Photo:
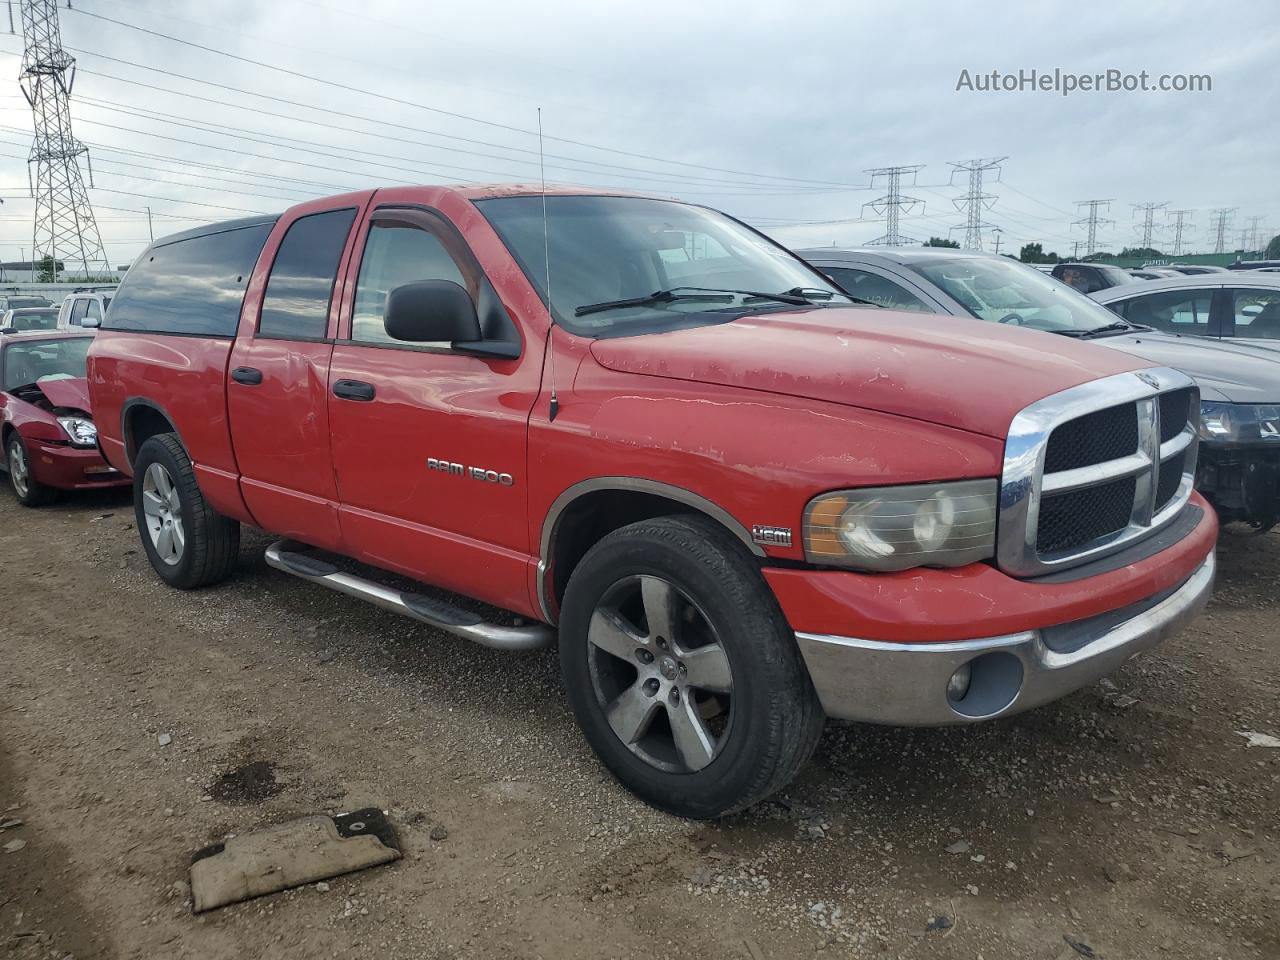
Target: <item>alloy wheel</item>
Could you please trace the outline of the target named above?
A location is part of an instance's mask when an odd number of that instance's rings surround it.
[[[9,455],[9,472],[12,485],[19,496],[25,498],[29,491],[29,470],[21,444],[16,441],[10,444]]]
[[[732,722],[733,680],[729,660],[716,630],[694,601],[678,586],[660,577],[638,574],[619,581],[605,592],[593,613],[588,630],[588,664],[595,695],[615,735],[637,756],[665,772],[692,773],[709,765],[727,742]]]
[[[185,534],[181,512],[181,501],[171,476],[162,463],[154,462],[147,468],[143,479],[142,502],[147,531],[156,553],[165,564],[175,566],[181,561],[185,550]]]

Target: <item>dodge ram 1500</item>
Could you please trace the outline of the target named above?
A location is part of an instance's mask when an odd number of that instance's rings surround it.
[[[103,454],[132,478],[140,539],[159,577],[179,588],[214,584],[235,568],[241,523],[278,534],[266,557],[273,567],[490,646],[518,650],[558,642],[565,693],[590,745],[618,779],[647,802],[682,815],[708,818],[743,808],[787,784],[814,750],[826,716],[895,724],[949,724],[999,717],[1045,703],[1092,682],[1186,623],[1210,596],[1217,520],[1193,490],[1198,396],[1189,377],[1122,353],[974,320],[957,320],[941,335],[934,320],[856,303],[809,266],[745,225],[706,208],[642,197],[506,186],[385,188],[308,202],[279,215],[206,226],[154,242],[127,273],[90,352],[90,390]],[[492,615],[433,591],[386,585],[369,566],[484,602]]]

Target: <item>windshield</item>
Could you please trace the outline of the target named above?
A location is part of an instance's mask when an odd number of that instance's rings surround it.
[[[11,312],[10,316],[9,329],[16,331],[49,330],[56,329],[58,310],[52,309],[16,309]]]
[[[1008,323],[1046,331],[1088,331],[1116,323],[1118,318],[1104,307],[1064,284],[1035,269],[1012,260],[977,257],[949,259],[912,264],[912,268],[940,287],[974,316],[983,320]]]
[[[47,299],[42,297],[8,297],[7,304],[9,309],[51,306],[51,302]]]
[[[510,250],[541,297],[546,298],[546,267],[549,251],[552,312],[558,324],[584,336],[616,336],[729,320],[747,311],[798,308],[752,297],[749,292],[776,294],[803,289],[816,305],[852,302],[833,285],[794,256],[726,216],[701,207],[644,198],[560,195],[546,197],[546,246],[544,250],[543,199],[542,195],[485,199],[476,204]],[[647,297],[663,290],[736,291],[713,299],[706,296],[669,296],[655,301],[582,312],[582,308]]]
[[[4,344],[2,369],[0,369],[0,389],[7,391],[17,387],[50,379],[83,378],[86,374],[86,356],[93,337],[69,337],[67,338],[34,340],[23,342],[12,340]]]

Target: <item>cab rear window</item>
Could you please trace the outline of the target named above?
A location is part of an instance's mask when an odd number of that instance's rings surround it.
[[[268,221],[154,245],[130,269],[115,294],[103,329],[225,337],[234,336],[246,286],[273,224]]]

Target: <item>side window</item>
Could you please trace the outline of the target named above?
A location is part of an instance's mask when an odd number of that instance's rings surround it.
[[[1280,290],[1264,289],[1238,289],[1233,291],[1234,336],[1268,339],[1280,339]]]
[[[69,324],[73,326],[82,326],[87,312],[89,303],[92,302],[89,298],[79,297],[74,299],[69,319]]]
[[[467,288],[474,298],[476,291],[439,235],[415,223],[388,219],[375,219],[371,225],[365,245],[355,292],[351,339],[358,342],[377,343],[399,343],[386,333],[383,321],[386,299],[390,290],[407,283],[428,280],[448,280]]]
[[[1213,290],[1179,290],[1152,294],[1126,300],[1123,313],[1125,319],[1132,323],[1150,326],[1160,331],[1205,335],[1209,334],[1210,307]]]
[[[108,325],[110,329],[176,333],[204,336],[231,337],[235,334],[247,282],[271,228],[271,223],[256,223],[155,245],[132,265],[115,294]]]
[[[820,268],[850,295],[891,309],[931,313],[935,311],[902,286],[871,272],[850,267]]]
[[[344,209],[303,216],[290,226],[277,252],[264,294],[258,329],[259,336],[286,339],[319,339],[325,337],[329,307],[340,258],[356,213],[355,209]]]
[[[88,299],[85,317],[87,319],[93,319],[101,322],[102,316],[101,310],[96,299]]]

